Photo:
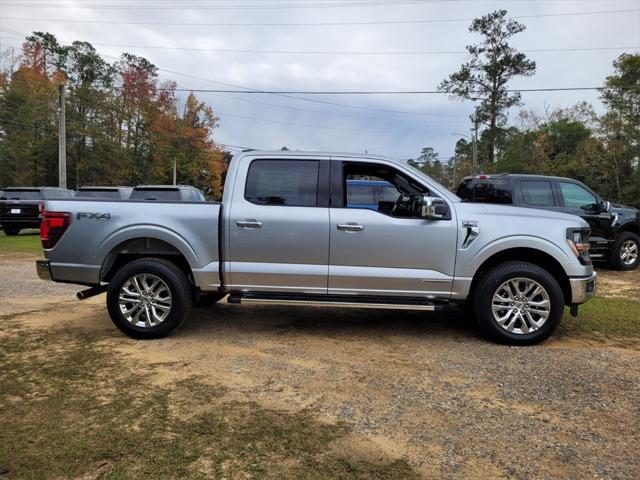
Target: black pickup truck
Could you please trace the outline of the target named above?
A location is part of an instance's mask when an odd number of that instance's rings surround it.
[[[39,228],[41,221],[39,206],[44,200],[70,198],[74,195],[74,191],[55,187],[5,187],[0,195],[0,222],[6,235],[17,235],[21,229],[30,228]]]
[[[578,215],[588,222],[591,228],[590,247],[590,255],[593,260],[605,260],[614,268],[620,270],[634,270],[640,263],[640,210],[622,205],[612,205],[579,181],[562,177],[515,174],[492,174],[465,177],[457,189],[457,195],[466,201],[505,204],[563,212]]]

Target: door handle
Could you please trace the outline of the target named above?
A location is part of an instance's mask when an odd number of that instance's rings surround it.
[[[338,224],[337,227],[338,230],[357,232],[362,231],[366,228],[364,226],[354,223],[349,222],[351,223],[343,224]]]
[[[249,228],[253,229],[262,227],[262,222],[257,221],[253,219],[250,219],[242,221],[237,221],[236,224],[238,227],[245,228]]]

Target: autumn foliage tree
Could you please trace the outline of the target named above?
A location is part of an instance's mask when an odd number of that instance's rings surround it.
[[[219,121],[209,106],[191,94],[181,100],[176,93],[176,83],[171,81],[160,82],[157,68],[143,57],[125,53],[114,64],[107,63],[88,42],[76,42],[62,47],[52,34],[37,32],[27,38],[23,45],[20,63],[0,75],[0,185],[57,185],[58,86],[64,83],[66,88],[68,184],[72,189],[87,184],[118,185],[133,185],[143,183],[168,183],[172,181],[174,159],[177,165],[177,182],[199,186],[212,196],[221,194],[221,180],[226,164],[221,150],[216,147],[211,136]]]

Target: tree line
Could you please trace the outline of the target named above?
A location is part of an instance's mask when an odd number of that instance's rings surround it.
[[[58,119],[59,85],[65,85],[67,170],[69,189],[87,185],[129,185],[155,183],[166,184],[172,181],[174,160],[177,167],[177,182],[187,183],[203,189],[208,196],[220,197],[222,180],[228,161],[227,154],[212,141],[212,132],[220,122],[210,107],[191,92],[183,103],[176,97],[176,82],[158,80],[158,68],[144,58],[124,52],[116,62],[110,63],[99,55],[90,43],[77,41],[68,46],[61,46],[55,36],[49,33],[36,32],[23,43],[21,54],[15,57],[5,51],[0,77],[0,185],[58,185]]]
[[[598,114],[590,103],[582,102],[570,108],[547,109],[542,111],[523,108],[510,123],[508,115],[509,110],[522,105],[520,93],[509,90],[509,81],[517,77],[535,75],[536,64],[509,44],[510,38],[525,30],[525,25],[508,18],[506,10],[498,10],[473,21],[469,30],[480,35],[480,42],[467,47],[470,59],[440,84],[440,90],[455,98],[475,102],[475,108],[471,118],[471,131],[478,131],[476,173],[506,172],[564,176],[582,181],[608,200],[640,207],[640,54],[624,53],[613,61],[612,74],[604,79],[600,95],[605,108],[604,113]],[[454,156],[446,162],[441,161],[432,147],[425,147],[414,161],[422,170],[454,190],[463,177],[473,172],[472,141],[462,137],[456,143]]]

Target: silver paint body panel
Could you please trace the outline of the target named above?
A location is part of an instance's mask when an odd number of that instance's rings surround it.
[[[580,217],[560,213],[508,206],[465,203],[429,177],[400,161],[378,156],[285,151],[265,152],[251,151],[233,157],[227,176],[222,203],[203,203],[122,201],[48,200],[46,210],[72,212],[71,226],[53,249],[45,251],[54,280],[85,284],[99,284],[111,254],[133,239],[150,238],[163,241],[179,252],[191,267],[195,284],[205,291],[222,289],[232,292],[268,292],[423,297],[427,299],[463,300],[467,297],[473,277],[483,262],[496,253],[513,248],[532,248],[550,255],[561,265],[568,277],[590,277],[594,269],[579,263],[566,241],[566,228],[588,226]],[[381,163],[393,166],[446,201],[451,211],[451,220],[438,220],[396,218],[369,209],[256,205],[244,199],[246,177],[251,161],[258,159],[287,159]],[[109,212],[109,220],[78,219],[77,212]],[[468,225],[477,225],[477,236],[468,242]],[[337,228],[348,224],[358,224],[362,229]]]

